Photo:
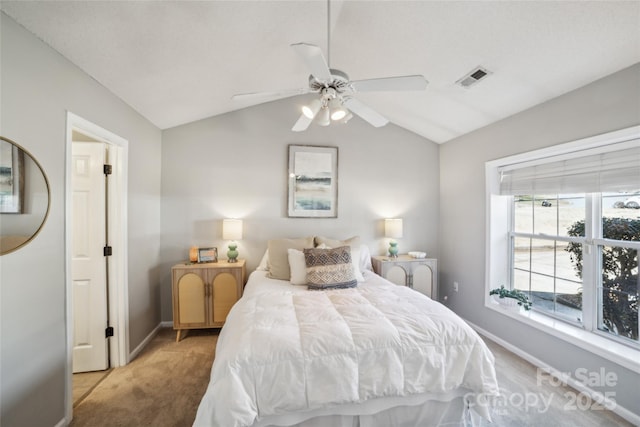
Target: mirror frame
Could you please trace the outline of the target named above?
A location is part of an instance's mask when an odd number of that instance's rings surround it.
[[[51,189],[48,178],[42,166],[31,153],[22,146],[14,141],[6,137],[0,136],[0,140],[7,142],[22,151],[25,157],[28,156],[35,164],[42,174],[46,186],[47,196],[48,198],[46,211],[38,228],[31,234],[27,240],[13,248],[7,250],[3,252],[0,252],[0,256],[6,255],[14,252],[30,243],[39,233],[42,229],[48,218],[51,207]],[[21,203],[24,203],[24,194],[22,198]]]

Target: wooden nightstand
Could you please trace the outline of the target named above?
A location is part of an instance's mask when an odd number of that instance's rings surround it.
[[[372,264],[375,272],[381,276],[399,285],[407,286],[416,290],[424,294],[437,301],[438,295],[438,286],[437,259],[433,258],[414,258],[407,255],[398,255],[397,259],[386,256],[372,256]]]
[[[239,260],[233,264],[223,260],[215,263],[192,264],[188,262],[174,265],[172,271],[173,328],[177,331],[176,342],[181,340],[183,331],[191,329],[212,328],[222,327],[231,308],[242,295],[246,275],[245,260]]]

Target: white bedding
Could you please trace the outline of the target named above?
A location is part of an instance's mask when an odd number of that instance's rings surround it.
[[[470,392],[495,396],[498,392],[493,356],[479,336],[463,321],[446,307],[411,289],[393,284],[370,272],[365,272],[365,280],[356,288],[326,291],[308,291],[305,286],[295,286],[285,281],[266,278],[264,270],[251,273],[242,298],[234,305],[220,334],[208,388],[199,407],[194,426],[241,427],[268,425],[290,425],[318,415],[338,415],[371,414],[400,405],[418,405],[427,401],[449,401]]]

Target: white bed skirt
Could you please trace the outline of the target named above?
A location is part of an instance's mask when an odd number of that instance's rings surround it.
[[[367,402],[366,405],[353,405],[343,406],[339,408],[340,415],[321,413],[332,411],[330,409],[305,413],[289,414],[278,416],[272,416],[258,420],[252,427],[405,427],[478,427],[483,417],[490,419],[486,413],[486,408],[478,408],[482,414],[470,408],[470,403],[467,398],[469,392],[461,392],[437,397],[424,395],[401,399],[397,398],[385,398]]]

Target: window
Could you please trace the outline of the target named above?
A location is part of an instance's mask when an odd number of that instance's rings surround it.
[[[489,229],[487,243],[487,290],[502,285],[521,290],[528,294],[533,303],[534,314],[517,317],[523,321],[545,318],[553,319],[548,325],[564,324],[582,331],[639,349],[638,326],[638,300],[640,292],[640,281],[638,271],[638,251],[640,247],[640,125],[632,128],[487,163],[487,216]]]
[[[529,295],[534,309],[571,322],[582,323],[582,292],[583,284],[581,275],[574,265],[569,248],[578,247],[577,252],[581,251],[584,240],[584,235],[569,236],[569,231],[574,224],[585,223],[585,194],[573,195],[521,195],[513,197],[512,211],[514,228],[510,233],[512,251],[511,280],[512,287],[523,291]]]
[[[638,343],[638,300],[639,290],[637,244],[640,240],[640,204],[636,204],[634,200],[640,200],[640,192],[630,193],[600,193],[561,195],[526,195],[514,196],[512,203],[513,229],[509,234],[511,241],[511,287],[527,292],[533,303],[533,309],[554,317],[583,326],[593,323],[598,330],[633,343]],[[583,279],[585,270],[601,272],[585,283]],[[595,297],[595,304],[582,304],[585,297]],[[584,312],[586,308],[595,306],[595,312]]]

